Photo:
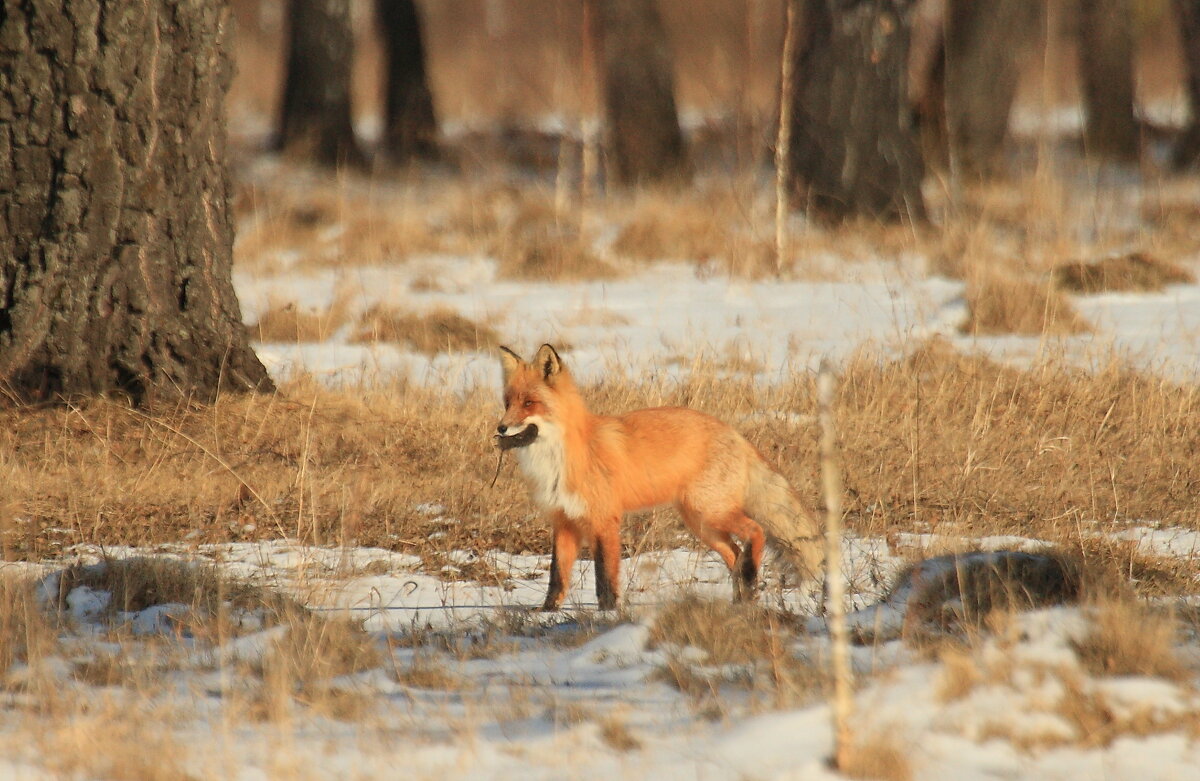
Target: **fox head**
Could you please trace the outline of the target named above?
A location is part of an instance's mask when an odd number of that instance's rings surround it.
[[[504,387],[503,396],[504,412],[497,427],[497,442],[502,449],[526,446],[538,438],[538,425],[552,425],[558,410],[562,392],[573,388],[568,371],[552,345],[543,344],[532,362],[527,362],[507,347],[500,347]]]

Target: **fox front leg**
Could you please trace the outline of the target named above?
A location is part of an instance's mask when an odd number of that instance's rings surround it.
[[[564,600],[571,581],[571,572],[578,553],[580,535],[577,529],[560,517],[554,522],[552,556],[548,592],[541,609],[545,611],[554,611],[560,608]]]
[[[618,523],[610,524],[606,530],[596,532],[593,544],[593,553],[595,569],[596,592],[600,610],[612,610],[616,609],[618,599],[620,556],[621,549]]]

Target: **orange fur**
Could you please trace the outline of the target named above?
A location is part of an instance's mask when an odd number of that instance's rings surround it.
[[[726,423],[700,412],[680,407],[641,409],[618,416],[592,415],[558,355],[550,345],[544,345],[529,364],[507,348],[502,348],[505,411],[497,429],[502,447],[537,425],[537,437],[514,450],[534,499],[549,516],[555,533],[550,588],[543,609],[559,609],[570,586],[570,575],[580,542],[590,542],[596,559],[597,595],[601,609],[614,609],[618,594],[621,519],[625,512],[673,503],[688,527],[723,559],[734,580],[735,597],[751,597],[767,537],[789,550],[808,575],[814,576],[822,558],[817,528],[783,478],[770,468],[752,445]]]

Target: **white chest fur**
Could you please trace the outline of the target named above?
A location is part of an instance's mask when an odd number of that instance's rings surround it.
[[[553,423],[536,416],[526,421],[538,425],[538,436],[530,445],[516,450],[517,460],[530,485],[533,498],[538,505],[547,510],[561,510],[570,518],[584,518],[587,513],[586,503],[581,496],[569,490],[567,482],[567,463],[564,438],[561,428]]]

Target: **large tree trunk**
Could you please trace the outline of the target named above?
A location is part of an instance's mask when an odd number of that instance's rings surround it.
[[[384,122],[382,149],[392,161],[401,162],[417,158],[432,158],[437,156],[437,128],[432,96],[428,83],[420,18],[414,0],[376,0],[376,9],[386,60],[385,81]]]
[[[31,400],[120,391],[138,402],[151,395],[213,397],[217,390],[270,389],[269,377],[249,346],[231,280],[232,230],[225,151],[224,99],[230,82],[230,10],[225,3],[105,0],[44,0],[34,3],[5,3],[0,19],[0,387],[10,399]]]
[[[946,125],[952,171],[971,178],[993,175],[1002,166],[1001,154],[1008,133],[1009,117],[1017,88],[1021,60],[1037,28],[1041,6],[1029,0],[948,0],[946,11],[944,68]]]
[[[604,104],[607,132],[607,147],[615,177],[621,184],[632,185],[678,178],[687,172],[687,160],[675,103],[672,58],[661,17],[655,0],[594,0],[596,11],[596,31],[600,40]]]
[[[289,156],[321,165],[362,165],[364,158],[353,131],[351,104],[351,79],[354,45],[350,14],[350,0],[291,0],[288,53],[279,127],[279,147]]]
[[[1080,0],[1080,65],[1085,108],[1085,146],[1089,154],[1125,161],[1136,160],[1139,152],[1138,129],[1134,109],[1132,10],[1129,0]]]
[[[1175,0],[1175,9],[1179,18],[1183,52],[1186,69],[1186,84],[1190,115],[1189,122],[1177,143],[1172,155],[1172,165],[1178,170],[1193,166],[1200,162],[1200,0]]]
[[[924,169],[907,92],[907,64],[911,0],[864,0],[848,3],[843,0],[806,0],[801,28],[805,37],[796,54],[792,144],[788,170],[795,187],[797,204],[805,204],[825,218],[839,220],[859,215],[887,219],[924,220],[925,210],[920,188]]]

